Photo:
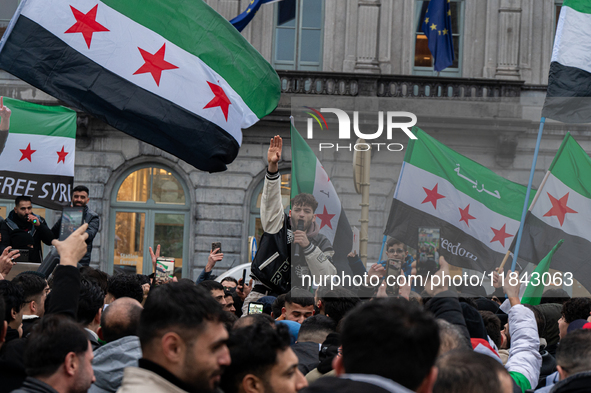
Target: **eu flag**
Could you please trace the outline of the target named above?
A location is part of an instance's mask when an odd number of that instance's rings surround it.
[[[252,20],[262,4],[268,3],[275,0],[251,0],[246,10],[236,17],[229,21],[237,30],[241,32],[248,24]]]
[[[425,34],[428,40],[428,46],[431,53],[434,58],[434,69],[438,72],[452,65],[455,59],[453,46],[451,14],[449,0],[431,0],[429,4],[423,20],[421,29]]]

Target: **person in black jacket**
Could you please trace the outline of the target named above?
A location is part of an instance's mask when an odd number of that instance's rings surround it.
[[[80,185],[73,188],[72,193],[72,206],[77,207],[83,207],[83,212],[84,222],[88,224],[88,228],[86,231],[88,238],[86,239],[87,249],[86,253],[79,263],[84,266],[88,266],[90,264],[93,241],[99,229],[100,223],[100,219],[97,213],[90,209],[87,205],[89,201],[89,189],[85,186]],[[59,234],[61,225],[61,217],[54,225],[51,230],[55,238],[59,238]]]
[[[53,289],[48,296],[45,314],[41,321],[48,316],[54,314],[64,315],[75,321],[80,289],[80,275],[77,264],[86,251],[86,233],[87,225],[85,224],[63,241],[54,240],[53,244],[56,248],[60,256],[60,264],[54,272]],[[28,338],[20,338],[3,345],[0,350],[0,393],[8,393],[22,386],[27,376],[23,356]],[[45,391],[43,390],[27,390],[31,391]]]
[[[44,218],[32,213],[32,205],[31,198],[24,196],[19,196],[15,198],[15,206],[14,210],[10,212],[6,219],[0,223],[0,252],[3,252],[6,247],[10,246],[14,249],[25,249],[29,250],[29,256],[28,261],[39,263],[43,260],[42,254],[41,241],[50,246],[52,241],[55,238],[44,219]]]

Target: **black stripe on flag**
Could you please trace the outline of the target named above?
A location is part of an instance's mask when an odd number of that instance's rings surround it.
[[[542,116],[566,123],[587,123],[591,122],[591,73],[578,68],[565,66],[557,62],[552,62],[550,68],[547,94],[542,113]]]
[[[504,255],[489,248],[486,244],[462,231],[449,223],[434,216],[412,207],[394,198],[386,229],[384,233],[401,241],[408,246],[418,249],[418,228],[440,228],[441,245],[439,253],[451,264],[458,267],[486,272],[490,272],[500,265]],[[508,246],[510,240],[506,240]]]
[[[136,138],[153,145],[183,160],[201,170],[212,172],[224,171],[238,154],[239,144],[230,134],[215,124],[175,104],[137,86],[95,63],[69,46],[35,22],[21,15],[17,21],[0,55],[0,67],[10,73],[70,105],[81,109],[99,118],[114,127]],[[196,96],[202,92],[195,91]]]
[[[550,268],[564,272],[569,272],[573,273],[574,278],[589,290],[591,290],[591,242],[584,238],[567,234],[560,229],[547,224],[529,212],[526,217],[519,252],[519,258],[537,264],[544,258],[557,243],[560,239],[564,239],[563,245],[557,250],[552,259]]]

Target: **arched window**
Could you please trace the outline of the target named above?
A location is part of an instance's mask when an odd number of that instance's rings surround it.
[[[249,236],[255,236],[258,245],[260,243],[260,239],[263,232],[260,217],[260,208],[264,178],[256,187],[253,193],[250,205]],[[281,187],[282,201],[286,214],[289,210],[291,187],[291,172],[289,168],[281,169]]]
[[[190,215],[190,201],[188,190],[179,176],[169,169],[158,165],[143,166],[133,168],[123,174],[114,187],[111,199],[109,257],[108,269],[111,273],[116,272],[132,274],[152,274],[152,268],[149,247],[161,246],[161,256],[175,259],[175,275],[179,278],[188,276],[189,264],[182,261],[188,261],[188,254]]]

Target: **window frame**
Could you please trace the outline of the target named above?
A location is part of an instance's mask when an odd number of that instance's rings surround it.
[[[449,0],[452,2],[458,3],[459,8],[458,13],[459,18],[458,23],[460,32],[456,33],[452,32],[452,36],[458,34],[459,34],[458,64],[458,68],[453,68],[449,67],[438,73],[435,71],[433,66],[429,67],[425,67],[415,66],[414,59],[416,52],[416,37],[420,34],[416,31],[418,26],[413,25],[417,15],[421,10],[422,3],[428,0],[415,0],[413,19],[412,48],[412,75],[425,76],[431,76],[450,77],[461,78],[463,69],[463,55],[464,33],[465,0]]]
[[[144,243],[142,266],[142,274],[153,269],[149,251],[150,246],[156,247],[158,245],[149,243],[154,241],[155,233],[155,214],[184,214],[182,265],[182,277],[190,277],[191,262],[189,250],[190,242],[191,204],[189,189],[181,176],[173,169],[160,163],[149,162],[130,167],[117,178],[109,198],[110,203],[109,220],[109,233],[106,263],[106,273],[113,274],[114,268],[114,260],[116,225],[116,214],[119,212],[145,214]],[[117,201],[117,194],[124,181],[133,173],[146,168],[154,168],[166,170],[181,184],[185,197],[185,205],[177,204],[156,203],[152,198],[153,179],[154,173],[150,177],[149,194],[147,202]]]
[[[277,37],[277,31],[282,28],[277,25],[278,14],[279,10],[279,4],[274,4],[272,52],[272,67],[278,70],[321,71],[322,71],[323,64],[324,42],[325,1],[321,0],[321,10],[320,43],[319,62],[300,61],[302,50],[301,52],[302,43],[301,36],[302,30],[311,29],[317,30],[314,28],[302,28],[303,0],[296,0],[296,15],[294,28],[295,32],[294,57],[294,61],[277,60],[277,52],[276,48],[278,44]]]

